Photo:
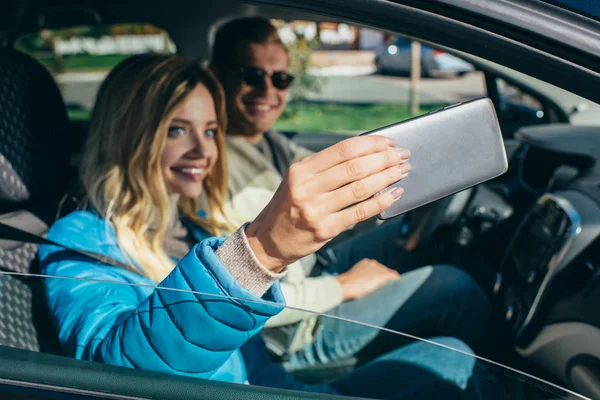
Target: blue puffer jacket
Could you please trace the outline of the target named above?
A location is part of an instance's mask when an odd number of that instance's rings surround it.
[[[73,279],[46,278],[45,285],[51,312],[58,330],[60,340],[68,356],[110,364],[238,383],[246,383],[248,374],[239,348],[260,330],[268,319],[278,313],[284,303],[278,282],[260,299],[239,285],[215,254],[215,249],[225,240],[221,238],[210,238],[196,226],[186,223],[198,243],[180,262],[159,286],[251,300],[266,300],[277,304],[243,303],[185,292],[155,289],[156,283],[142,276],[124,269],[96,263],[56,246],[41,245],[39,253],[43,274],[77,278]],[[76,211],[57,221],[49,231],[48,238],[69,247],[94,252],[125,262],[125,258],[117,245],[113,228],[97,215],[87,211]],[[85,278],[108,282],[86,281]]]

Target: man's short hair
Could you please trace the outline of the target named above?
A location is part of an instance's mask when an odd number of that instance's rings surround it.
[[[264,44],[275,43],[281,44],[285,47],[282,42],[277,29],[268,19],[260,17],[251,17],[247,18],[235,19],[226,23],[218,29],[215,38],[212,49],[211,66],[215,72],[219,73],[233,64],[237,54],[245,52],[247,44],[252,43]]]

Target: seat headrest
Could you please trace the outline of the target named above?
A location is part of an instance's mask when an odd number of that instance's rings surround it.
[[[73,171],[69,164],[69,160],[74,150],[70,136],[71,130],[64,102],[57,86],[49,72],[34,59],[11,48],[0,48],[0,203],[20,203],[44,198],[64,191],[73,178]]]

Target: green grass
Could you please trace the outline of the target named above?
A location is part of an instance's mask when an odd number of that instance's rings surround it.
[[[131,56],[129,55],[120,55],[116,54],[114,55],[97,55],[93,56],[87,55],[82,55],[64,56],[62,60],[63,62],[63,67],[60,72],[75,70],[79,71],[88,69],[92,70],[105,69],[109,69],[113,67],[121,61]],[[46,56],[37,58],[44,66],[53,71],[58,72],[54,59]]]
[[[284,114],[275,125],[275,129],[285,131],[320,133],[346,133],[363,132],[401,121],[412,117],[409,106],[405,104],[386,103],[367,105],[337,104],[303,103],[289,105]],[[446,104],[422,106],[420,110],[421,114],[444,107]]]
[[[90,115],[90,111],[89,110],[81,109],[68,109],[67,111],[69,119],[72,121],[84,121],[89,120]]]

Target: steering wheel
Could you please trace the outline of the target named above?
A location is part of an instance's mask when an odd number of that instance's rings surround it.
[[[472,187],[420,207],[405,214],[405,219],[407,222],[405,233],[408,237],[403,248],[408,252],[412,251],[419,247],[426,245],[437,230],[442,227],[454,224],[463,213],[476,191],[476,187]]]

